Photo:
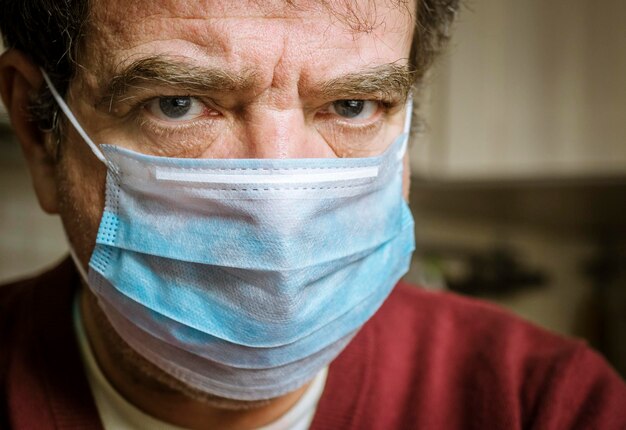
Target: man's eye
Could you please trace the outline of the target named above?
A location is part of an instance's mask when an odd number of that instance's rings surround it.
[[[329,107],[329,113],[335,114],[343,118],[348,119],[366,120],[372,117],[378,111],[378,103],[366,100],[339,100],[332,103]]]
[[[146,109],[152,114],[159,119],[167,121],[187,121],[195,119],[203,114],[205,107],[200,101],[193,97],[183,96],[176,96],[174,97],[161,97],[153,99],[146,104]]]

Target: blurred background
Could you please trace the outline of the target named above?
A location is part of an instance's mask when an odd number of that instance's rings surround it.
[[[410,147],[413,179],[410,204],[416,220],[417,251],[407,279],[426,288],[454,291],[495,301],[527,319],[564,335],[582,337],[603,353],[622,374],[626,376],[626,3],[622,0],[525,0],[467,0],[455,27],[450,46],[428,78],[421,110],[426,123]],[[0,283],[42,270],[68,253],[59,219],[40,212],[17,144],[14,140],[4,109],[0,110]]]

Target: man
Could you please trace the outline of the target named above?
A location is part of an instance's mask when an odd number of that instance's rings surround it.
[[[0,337],[1,426],[12,428],[382,429],[513,428],[625,428],[626,387],[603,360],[581,343],[555,337],[486,305],[449,295],[430,294],[401,284],[389,292],[405,270],[413,247],[411,219],[405,205],[409,176],[405,153],[411,85],[418,84],[445,36],[457,6],[453,0],[390,1],[226,1],[2,2],[1,28],[9,48],[0,59],[1,93],[26,158],[42,209],[61,215],[74,259],[36,278],[0,288]]]

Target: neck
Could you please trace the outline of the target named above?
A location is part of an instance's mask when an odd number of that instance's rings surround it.
[[[124,343],[111,326],[97,303],[96,299],[88,289],[83,287],[81,294],[80,305],[82,322],[97,364],[108,381],[123,398],[147,414],[174,425],[194,429],[210,429],[215,428],[237,430],[243,430],[261,427],[277,419],[291,408],[300,398],[308,387],[309,383],[296,391],[274,399],[258,402],[247,402],[225,399],[195,390],[165,373],[147,361]]]

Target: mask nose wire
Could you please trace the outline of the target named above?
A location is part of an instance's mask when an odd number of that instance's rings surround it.
[[[91,139],[84,130],[63,99],[58,92],[45,71],[41,67],[40,69],[44,79],[54,98],[63,112],[75,129],[87,144],[98,159],[106,165],[108,165],[107,161],[103,154],[95,143]]]

